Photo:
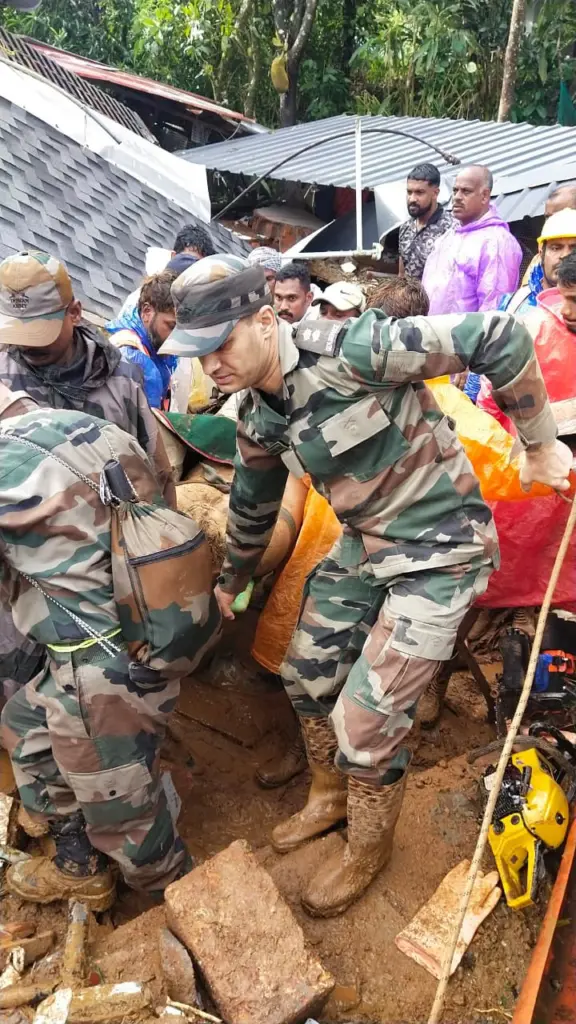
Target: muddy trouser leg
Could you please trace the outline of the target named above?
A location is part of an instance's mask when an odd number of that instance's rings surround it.
[[[413,726],[418,700],[434,677],[441,663],[449,660],[452,655],[459,625],[469,607],[486,588],[492,568],[484,558],[469,563],[399,576],[383,585],[384,599],[361,654],[351,669],[332,715],[339,748],[335,762],[341,771],[369,784],[379,786],[395,783],[401,778],[409,762],[409,750],[402,744]]]
[[[2,714],[2,741],[9,751],[23,804],[29,812],[49,819],[82,811],[91,845],[115,861],[128,885],[141,890],[160,890],[180,875],[187,865],[187,852],[172,823],[159,771],[159,753],[169,714],[173,710],[179,691],[179,682],[143,687],[132,682],[128,674],[128,656],[122,653],[112,657],[95,647],[69,655],[53,655],[46,673],[39,681],[35,680],[9,700]]]
[[[307,580],[298,624],[280,670],[284,686],[297,714],[302,717],[328,717],[333,710],[335,703],[351,669],[362,650],[371,628],[377,618],[379,605],[384,599],[384,592],[375,588],[362,576],[361,559],[366,557],[361,542],[348,549],[339,540],[327,557],[322,560]]]

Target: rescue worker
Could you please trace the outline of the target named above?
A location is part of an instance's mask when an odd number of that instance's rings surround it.
[[[282,258],[280,253],[271,247],[257,247],[251,251],[247,259],[248,265],[252,266],[257,265],[262,266],[271,295],[274,295],[275,286],[277,275],[282,267]]]
[[[542,277],[544,288],[539,291],[533,304],[520,306],[524,321],[535,340],[535,348],[549,393],[553,384],[555,393],[560,385],[563,397],[573,398],[574,363],[572,353],[574,348],[570,334],[570,327],[566,320],[562,293],[559,283],[560,269],[573,265],[572,257],[566,264],[566,259],[576,253],[576,209],[565,209],[555,213],[546,220],[538,241],[540,252]],[[479,391],[478,406],[495,417],[506,429],[513,432],[511,423],[492,398],[490,381],[483,377]],[[551,371],[554,378],[549,377]]]
[[[72,283],[64,263],[46,253],[31,251],[18,253],[0,262],[0,381],[13,391],[26,391],[38,405],[83,411],[114,423],[135,438],[151,459],[163,494],[170,504],[175,504],[175,492],[168,459],[153,415],[142,391],[142,376],[138,369],[129,365],[99,331],[82,320],[82,304],[74,298]]]
[[[273,295],[274,305],[279,318],[291,324],[297,323],[305,317],[314,298],[308,266],[300,262],[294,262],[285,265],[277,271]]]
[[[82,306],[74,297],[71,280],[64,263],[46,253],[25,250],[0,262],[0,382],[13,391],[26,391],[39,406],[82,411],[115,424],[135,438],[148,455],[155,470],[160,489],[169,504],[175,505],[176,497],[169,461],[153,414],[143,393],[141,370],[122,359],[120,354],[97,329],[82,321]],[[17,637],[7,607],[0,616],[0,678],[8,692],[29,681],[43,666],[45,651],[28,637]]]
[[[545,222],[538,242],[539,252],[537,260],[534,264],[527,284],[523,284],[516,292],[506,295],[500,305],[501,309],[515,315],[529,314],[537,304],[538,296],[542,291],[556,286],[557,280],[558,265],[563,258],[576,250],[576,209],[566,208],[552,214]]]
[[[235,475],[230,496],[227,555],[216,591],[224,618],[232,618],[231,604],[246,585],[273,532],[288,472],[309,473],[314,487],[326,496],[343,525],[343,536],[307,580],[299,622],[280,672],[300,719],[313,777],[306,808],[273,830],[274,848],[286,853],[348,818],[348,842],[325,861],[303,897],[304,908],[316,916],[331,916],[347,909],[388,862],[411,756],[404,742],[410,731],[419,697],[453,650],[457,629],[467,609],[484,590],[497,557],[497,538],[471,466],[452,428],[421,381],[470,367],[491,377],[499,403],[513,416],[525,445],[521,477],[526,487],[537,480],[565,490],[573,456],[556,438],[556,429],[528,331],[511,317],[497,313],[391,320],[380,310],[369,309],[358,319],[340,323],[304,320],[296,329],[276,319],[263,273],[254,267],[214,280],[198,263],[172,285],[178,327],[162,349],[170,354],[196,356],[224,393],[250,389],[239,409]]]
[[[320,306],[320,316],[326,319],[335,320],[341,320],[359,317],[366,307],[366,299],[361,287],[353,282],[339,281],[331,284],[317,297],[311,302],[311,307]]]
[[[151,408],[168,409],[170,402],[169,396],[172,376],[177,366],[177,359],[159,356],[158,351],[175,326],[174,308],[170,288],[177,274],[169,269],[146,279],[141,288],[136,309],[108,323],[107,330],[113,345],[120,349],[125,360],[137,365],[142,372],[146,397]]]
[[[120,628],[111,567],[111,512],[102,499],[103,468],[113,459],[121,464],[139,498],[149,504],[165,506],[149,460],[135,440],[116,426],[77,411],[39,409],[23,393],[11,393],[0,384],[0,577],[4,599],[10,599],[17,628],[47,649],[46,670],[11,697],[2,712],[2,744],[9,753],[22,804],[34,822],[47,822],[56,847],[55,859],[36,857],[10,867],[6,877],[7,890],[21,899],[39,903],[75,897],[99,912],[112,905],[115,890],[108,859],[116,862],[125,881],[134,889],[157,892],[188,870],[190,861],[171,816],[160,773],[160,746],[179,691],[179,680],[141,679],[132,669]],[[200,591],[193,596],[197,616],[192,647],[198,659],[218,628],[219,617],[213,595]],[[174,607],[182,599],[175,580]]]

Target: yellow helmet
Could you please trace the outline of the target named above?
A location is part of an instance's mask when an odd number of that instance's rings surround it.
[[[541,235],[538,239],[538,244],[541,245],[545,242],[555,239],[568,238],[576,238],[576,210],[571,208],[565,208],[553,214],[545,221]]]

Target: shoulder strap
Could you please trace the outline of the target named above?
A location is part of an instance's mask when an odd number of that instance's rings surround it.
[[[133,331],[129,329],[123,329],[109,336],[112,344],[116,347],[128,347],[139,351],[146,355],[149,355],[139,336]]]
[[[323,319],[315,320],[308,320],[304,319],[293,331],[292,340],[298,349],[316,354],[320,356],[336,356],[340,351],[347,328],[347,321],[332,321]]]

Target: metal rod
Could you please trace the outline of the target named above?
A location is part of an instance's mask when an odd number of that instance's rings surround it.
[[[359,116],[356,118],[355,133],[355,187],[356,209],[356,249],[359,253],[363,248],[363,232],[362,209],[362,122]]]
[[[286,163],[313,149],[333,141],[339,141],[344,138],[351,137],[354,133],[353,131],[341,132],[337,135],[331,135],[307,144],[278,162],[262,174],[258,176],[213,217],[213,221],[217,221],[252,189],[267,177],[271,176]],[[456,166],[462,162],[459,158],[449,153],[432,143],[412,133],[398,129],[384,128],[365,128],[362,134],[378,134],[398,136],[415,141],[431,149],[439,155],[448,163]]]
[[[319,252],[303,252],[294,254],[293,259],[299,261],[309,259],[342,258],[346,257],[350,258],[359,257],[371,258],[377,260],[381,259],[382,251],[382,247],[378,242],[376,246],[370,249],[356,250],[325,251]],[[280,253],[281,257],[286,254]],[[288,261],[291,257],[286,257]]]

